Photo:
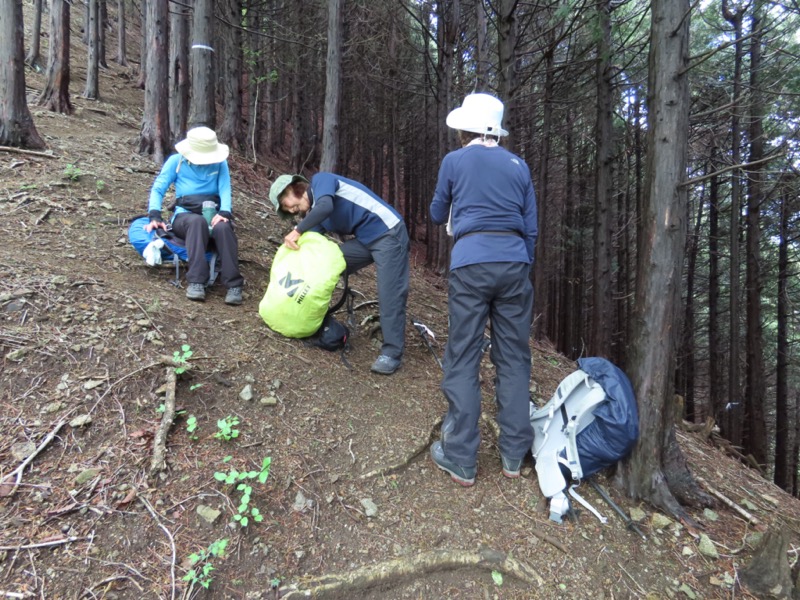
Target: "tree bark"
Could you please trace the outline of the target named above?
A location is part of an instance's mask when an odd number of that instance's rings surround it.
[[[612,359],[613,296],[612,292],[613,278],[611,261],[612,251],[612,213],[614,150],[613,119],[614,115],[613,96],[613,81],[611,46],[611,0],[605,0],[598,5],[598,36],[596,74],[597,99],[595,137],[597,145],[596,160],[593,269],[592,286],[592,328],[590,350],[591,354]]]
[[[228,144],[233,148],[241,149],[244,144],[244,137],[242,123],[242,107],[243,103],[242,70],[243,56],[241,27],[242,13],[242,0],[228,0],[217,5],[220,10],[227,7],[227,16],[224,18],[232,24],[224,29],[218,37],[223,46],[223,53],[217,58],[220,62],[222,71],[219,84],[223,106],[223,115],[218,134],[220,140]]]
[[[728,387],[729,407],[721,424],[722,435],[736,446],[742,446],[742,426],[744,415],[740,377],[740,286],[740,250],[741,168],[734,168],[731,172],[730,256],[730,305],[729,316],[730,338],[728,364]],[[731,160],[733,165],[741,165],[741,121],[740,116],[742,53],[742,9],[734,13],[728,10],[728,0],[722,0],[723,17],[734,26],[735,47],[733,85],[733,97],[731,109]]]
[[[99,47],[100,43],[99,32],[100,27],[99,8],[99,0],[89,0],[87,9],[88,11],[88,20],[85,25],[88,41],[87,56],[88,54],[87,66],[86,84],[83,97],[89,99],[99,99]]]
[[[777,279],[778,293],[777,301],[776,366],[774,474],[773,479],[774,483],[787,492],[794,493],[793,486],[794,476],[790,477],[790,473],[796,473],[797,450],[790,454],[789,434],[790,420],[788,400],[789,352],[788,328],[789,310],[788,281],[790,276],[789,253],[789,222],[790,216],[788,194],[784,192],[781,197],[780,216],[780,233],[778,243],[778,270]]]
[[[213,15],[214,8],[211,0],[195,0],[194,7],[191,54],[191,92],[190,111],[188,127],[205,126],[211,129],[216,129],[216,94],[213,57],[214,51]]]
[[[647,500],[680,519],[691,522],[690,517],[677,500],[695,496],[700,503],[712,502],[692,480],[675,440],[673,424],[673,366],[680,319],[679,305],[687,223],[687,189],[683,184],[686,174],[689,102],[688,76],[685,71],[689,53],[689,0],[654,0],[651,6],[651,25],[648,86],[649,92],[648,112],[647,157],[642,221],[643,245],[639,250],[630,362],[627,368],[638,400],[641,436],[631,456],[619,471],[619,480],[632,498]]]
[[[126,37],[127,33],[126,20],[126,13],[125,0],[118,0],[118,37],[116,62],[122,66],[128,66],[127,56]]]
[[[191,0],[185,0],[185,5],[176,5],[170,11],[169,60],[169,116],[171,139],[173,144],[185,138],[188,118],[190,87],[189,57],[188,55]]]
[[[25,58],[23,40],[23,13],[21,0],[1,0],[0,5],[0,86],[4,91],[0,96],[0,145],[4,145],[34,149],[42,149],[46,147],[38,133],[27,105],[25,79]]]
[[[339,117],[341,98],[341,61],[343,38],[343,11],[346,0],[328,0],[328,20],[325,103],[323,124],[322,151],[320,170],[331,172],[338,172],[339,128]]]
[[[24,62],[37,71],[41,71],[40,59],[41,61],[40,52],[41,25],[42,17],[42,8],[43,0],[34,0],[33,17],[31,32],[31,41],[29,50]]]
[[[49,110],[65,114],[71,114],[73,109],[69,96],[70,68],[69,64],[70,52],[70,3],[66,0],[52,0],[51,5],[50,34],[48,59],[47,81],[37,103]]]
[[[147,34],[144,112],[139,142],[139,153],[150,154],[157,165],[161,165],[169,152],[170,142],[168,103],[167,42],[168,0],[147,0]]]
[[[752,455],[756,462],[764,467],[768,464],[768,450],[769,442],[766,429],[766,386],[764,371],[764,347],[761,306],[763,291],[761,268],[761,205],[764,200],[763,172],[761,162],[764,156],[764,141],[763,130],[764,108],[761,76],[762,64],[761,58],[762,28],[761,24],[762,0],[754,0],[752,7],[750,51],[750,117],[749,134],[750,148],[749,163],[756,165],[746,169],[748,185],[747,214],[747,232],[746,311],[747,317],[746,342],[745,417],[744,427],[745,435],[744,453]]]

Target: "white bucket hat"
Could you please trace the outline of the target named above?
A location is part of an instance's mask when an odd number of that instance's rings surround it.
[[[176,150],[188,161],[197,165],[205,165],[219,163],[227,159],[229,153],[229,149],[227,145],[219,143],[215,132],[211,129],[207,127],[202,126],[190,129],[187,133],[187,137],[175,145]]]
[[[451,111],[446,118],[446,123],[448,127],[458,130],[481,134],[501,137],[507,136],[509,132],[501,128],[504,111],[504,104],[496,97],[483,93],[475,93],[466,96],[463,101],[462,106]]]

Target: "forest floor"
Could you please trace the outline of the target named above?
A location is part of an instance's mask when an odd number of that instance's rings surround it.
[[[217,285],[203,304],[188,302],[169,267],[149,268],[127,242],[127,221],[146,210],[148,191],[158,167],[135,146],[144,102],[131,70],[113,64],[101,74],[101,101],[83,100],[82,69],[72,68],[74,115],[64,116],[32,108],[36,125],[49,147],[49,157],[0,150],[0,439],[0,569],[0,598],[292,598],[291,588],[330,583],[332,592],[313,597],[366,599],[687,598],[752,598],[738,577],[767,528],[786,532],[794,548],[800,545],[800,503],[693,432],[677,432],[693,473],[754,518],[721,504],[712,511],[690,511],[700,530],[672,521],[649,506],[630,502],[602,478],[598,479],[646,536],[642,539],[587,485],[581,493],[609,519],[604,526],[587,510],[563,525],[550,521],[531,463],[518,481],[504,479],[490,419],[483,422],[477,484],[465,490],[432,465],[427,451],[446,406],[439,388],[440,367],[409,320],[403,368],[389,378],[369,372],[377,352],[374,268],[350,278],[360,306],[346,359],[280,336],[266,328],[256,309],[267,285],[271,259],[286,229],[267,204],[266,189],[282,163],[276,156],[257,165],[234,154],[231,159],[241,263],[246,280],[244,305],[234,308],[223,303],[224,290]],[[447,334],[446,280],[425,270],[421,254],[414,251],[409,313],[436,333],[434,351],[441,357]],[[149,477],[165,390],[175,370],[163,359],[191,347],[190,369],[178,377],[174,395],[179,412],[166,438],[167,469]],[[533,344],[533,395],[543,403],[575,365],[545,346]],[[231,525],[243,493],[214,477],[215,473],[260,471],[266,457],[272,459],[266,483],[253,479],[249,507],[259,509],[264,521]],[[229,540],[224,554],[198,563],[213,565],[207,590],[183,580],[190,567],[190,555],[207,553],[222,539]],[[481,369],[486,412],[493,414],[493,369],[487,357]],[[219,419],[238,417],[239,437],[227,441],[217,438]],[[44,84],[40,75],[26,72],[32,100]],[[708,536],[718,556],[705,555],[701,536]]]

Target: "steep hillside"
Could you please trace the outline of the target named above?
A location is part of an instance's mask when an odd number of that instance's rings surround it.
[[[368,371],[377,349],[374,269],[350,278],[358,299],[351,348],[343,358],[273,334],[256,312],[284,226],[268,207],[269,170],[234,156],[231,162],[245,292],[242,307],[225,306],[220,287],[201,305],[187,301],[168,267],[150,269],[126,242],[127,220],[145,211],[148,191],[157,167],[135,152],[143,98],[132,72],[113,65],[101,75],[102,102],[82,101],[81,68],[73,69],[74,115],[67,117],[33,109],[37,127],[51,148],[48,156],[0,150],[0,235],[0,434],[0,547],[0,596],[14,598],[278,598],[295,586],[322,586],[312,578],[334,574],[350,581],[322,598],[746,598],[739,576],[764,530],[775,528],[800,545],[800,504],[692,433],[678,434],[691,465],[707,487],[739,506],[692,514],[704,529],[696,531],[628,501],[601,479],[619,505],[637,519],[643,540],[587,485],[580,492],[609,519],[604,526],[588,512],[561,526],[550,521],[530,463],[516,482],[503,479],[491,421],[484,422],[476,487],[463,490],[432,465],[426,453],[446,404],[438,388],[441,373],[432,353],[409,322],[406,361],[396,376],[382,377]],[[436,334],[435,354],[441,356],[447,333],[446,282],[425,271],[415,255],[409,311]],[[193,351],[188,372],[179,376],[174,390],[178,414],[166,437],[166,471],[149,476],[171,373],[169,358],[187,344]],[[242,501],[242,491],[215,478],[215,473],[259,471],[266,457],[272,459],[266,484],[253,479],[249,507],[258,507],[264,521],[228,526]],[[533,392],[545,400],[574,365],[545,347],[534,346]],[[207,553],[220,538],[229,540],[225,554],[199,563],[214,565],[208,590],[184,581],[192,554]],[[493,413],[493,370],[487,358],[482,370],[486,412]],[[238,417],[238,438],[219,440],[217,422]],[[43,86],[41,76],[27,73],[32,95]],[[718,556],[709,556],[705,535]]]

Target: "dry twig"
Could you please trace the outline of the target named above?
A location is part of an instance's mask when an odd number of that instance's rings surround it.
[[[24,470],[50,443],[56,436],[67,421],[63,418],[45,438],[35,450],[24,460],[20,464],[16,469],[4,477],[0,482],[0,497],[10,496],[15,493],[21,481]],[[12,478],[15,480],[13,485],[8,489]]]

